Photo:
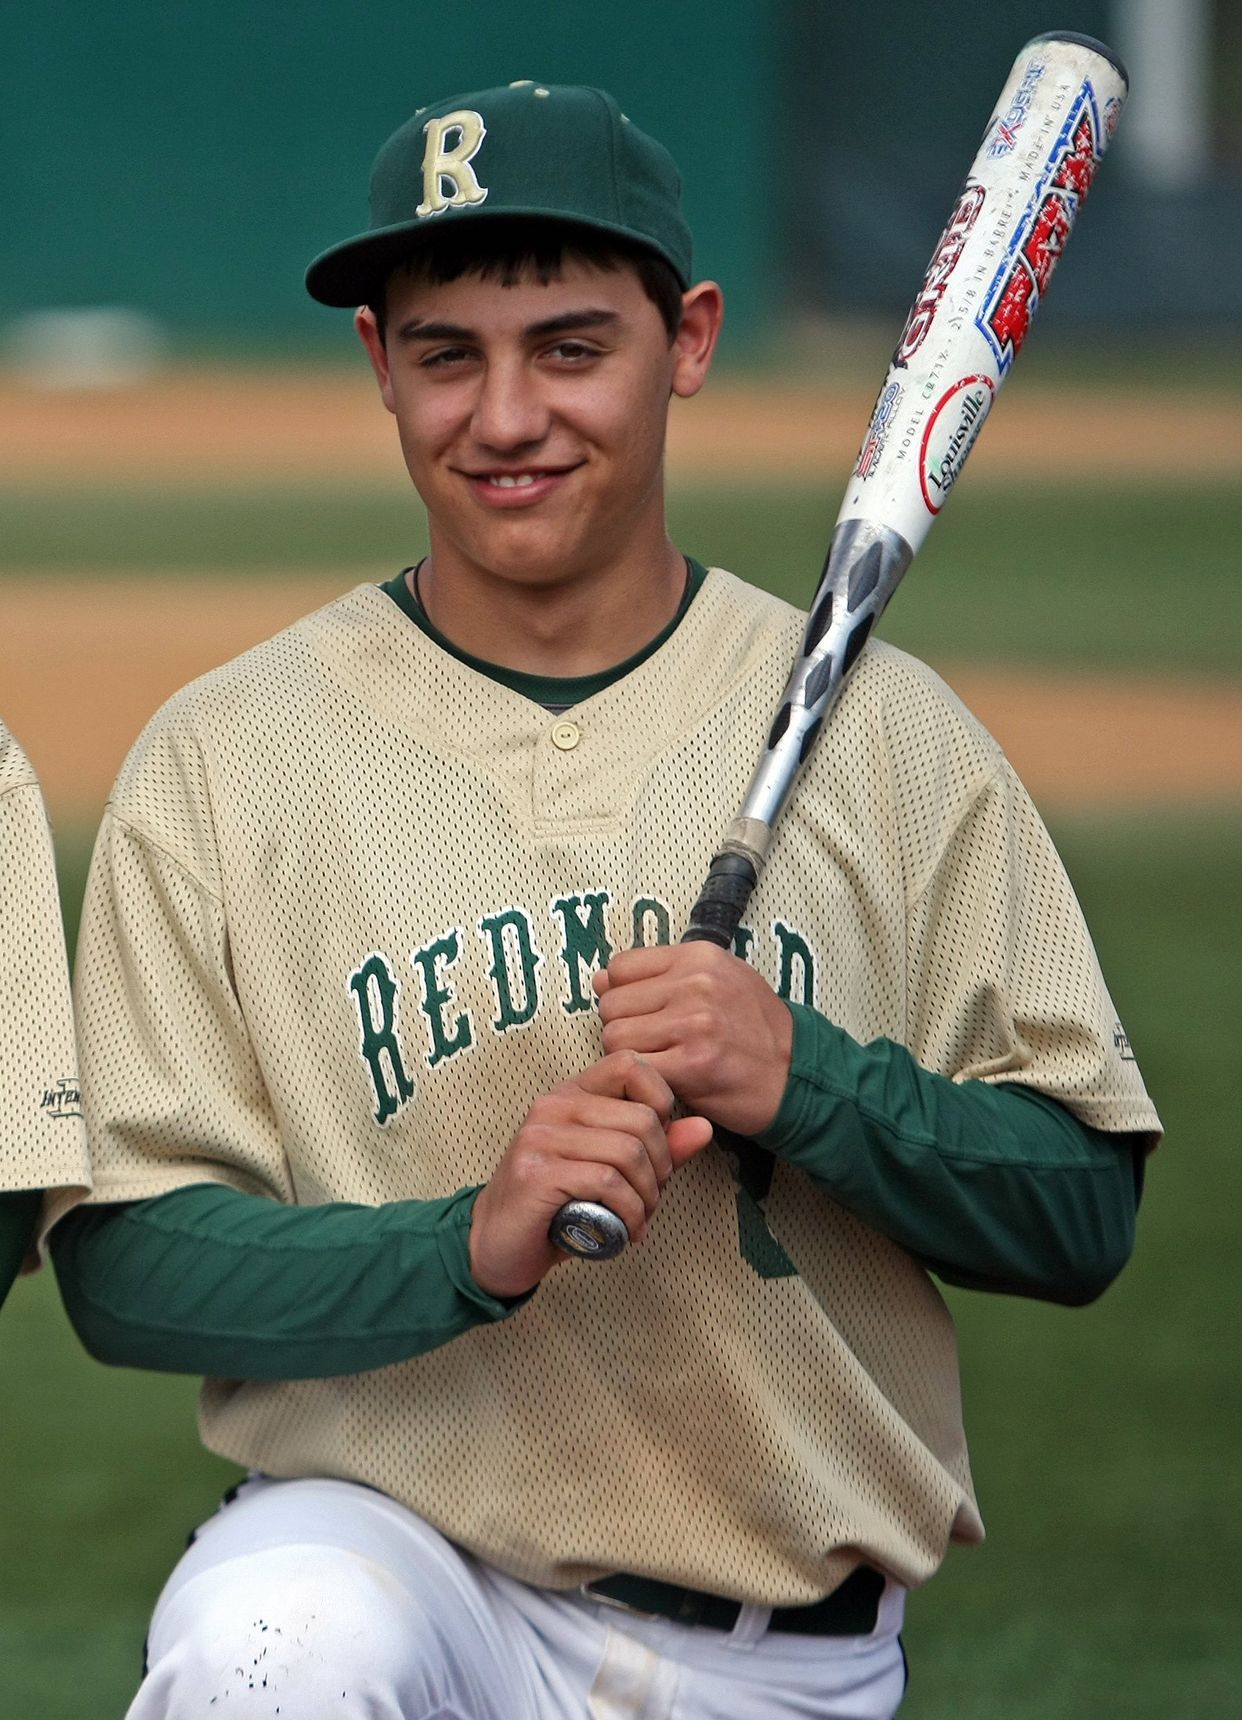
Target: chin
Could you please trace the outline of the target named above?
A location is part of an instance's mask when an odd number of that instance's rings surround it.
[[[576,542],[552,541],[532,535],[531,539],[481,545],[471,559],[496,578],[531,588],[561,584],[571,577],[584,559],[581,543]]]

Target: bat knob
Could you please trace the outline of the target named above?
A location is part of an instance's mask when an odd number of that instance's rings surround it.
[[[561,1207],[555,1216],[549,1229],[549,1237],[555,1246],[576,1257],[592,1261],[607,1261],[619,1255],[628,1244],[629,1238],[625,1225],[617,1215],[600,1203],[575,1199]]]

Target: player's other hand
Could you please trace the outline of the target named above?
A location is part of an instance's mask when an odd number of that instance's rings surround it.
[[[477,1284],[490,1295],[504,1298],[523,1294],[569,1257],[549,1242],[548,1231],[555,1214],[567,1201],[578,1199],[601,1202],[622,1218],[632,1242],[642,1241],[665,1184],[679,1165],[705,1147],[711,1137],[711,1124],[701,1116],[671,1117],[675,1099],[668,1083],[647,1059],[623,1048],[608,1055],[565,1084],[535,1100],[492,1177],[475,1199],[469,1245],[471,1272]]]
[[[783,1097],[792,1056],[793,1022],[789,1009],[765,980],[744,961],[706,941],[620,951],[594,980],[603,1026],[603,1040],[607,1052],[637,1051],[663,1077],[683,1104],[740,1136],[755,1135],[774,1121]]]

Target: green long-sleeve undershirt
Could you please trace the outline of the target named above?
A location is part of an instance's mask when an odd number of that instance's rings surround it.
[[[1104,1133],[1082,1123],[1066,1107],[1025,1085],[953,1081],[922,1069],[906,1049],[884,1038],[863,1046],[812,1008],[790,1003],[795,1031],[790,1073],[779,1114],[758,1144],[805,1171],[844,1207],[894,1240],[946,1282],[1070,1304],[1087,1303],[1107,1288],[1132,1253],[1146,1142],[1142,1137]]]
[[[40,1208],[41,1195],[38,1189],[0,1192],[0,1305],[2,1305],[22,1264],[34,1230]]]
[[[477,1288],[469,1272],[467,1243],[476,1188],[440,1200],[367,1206],[289,1207],[213,1184],[198,1184],[138,1203],[78,1209],[53,1232],[52,1248],[67,1308],[88,1350],[105,1362],[177,1372],[263,1379],[328,1377],[380,1367],[425,1352],[520,1305],[497,1302]],[[1087,1128],[1057,1103],[1022,1087],[953,1082],[921,1069],[903,1049],[883,1039],[862,1047],[813,1010],[795,1005],[794,1060],[780,1114],[759,1143],[804,1170],[834,1198],[950,1282],[1070,1303],[1089,1301],[1106,1287],[1132,1251],[1138,1190],[1133,1139]]]
[[[287,1206],[217,1184],[195,1184],[146,1201],[76,1210],[52,1235],[52,1252],[66,1307],[87,1348],[102,1361],[165,1371],[265,1379],[328,1377],[373,1369],[435,1348],[476,1325],[502,1317],[520,1302],[499,1303],[475,1285],[468,1266],[468,1237],[476,1187],[437,1200],[397,1202],[375,1207],[336,1203],[307,1207]]]

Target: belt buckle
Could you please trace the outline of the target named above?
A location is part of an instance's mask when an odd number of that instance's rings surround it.
[[[621,1613],[647,1621],[658,1621],[663,1619],[664,1615],[642,1609],[616,1597],[595,1591],[590,1582],[579,1584],[579,1593],[592,1602],[617,1611]]]

